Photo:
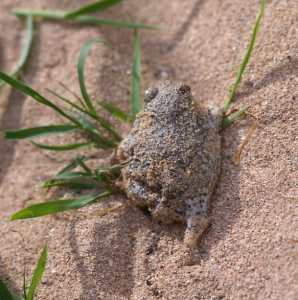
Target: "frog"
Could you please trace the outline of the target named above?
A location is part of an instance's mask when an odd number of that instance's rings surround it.
[[[112,157],[114,161],[123,163],[122,178],[118,184],[135,206],[144,207],[150,212],[153,218],[167,224],[175,222],[180,222],[186,225],[182,247],[182,265],[187,266],[200,264],[200,256],[198,252],[198,244],[202,235],[208,226],[209,222],[208,216],[211,198],[220,173],[221,149],[221,138],[220,133],[223,111],[217,108],[209,109],[203,109],[195,102],[191,92],[190,86],[185,83],[177,83],[170,81],[164,81],[158,87],[146,89],[143,109],[137,114],[130,133],[119,145]]]

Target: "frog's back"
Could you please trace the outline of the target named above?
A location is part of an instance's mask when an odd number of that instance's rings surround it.
[[[139,181],[144,182],[151,187],[162,187],[164,193],[181,193],[188,190],[190,186],[197,191],[202,187],[209,185],[213,178],[218,172],[220,156],[220,138],[217,130],[210,125],[208,113],[195,106],[189,87],[184,84],[172,84],[169,82],[164,82],[158,89],[152,100],[148,101],[143,111],[139,113],[132,130],[130,134],[127,138],[127,146],[134,159],[125,171],[129,177]]]

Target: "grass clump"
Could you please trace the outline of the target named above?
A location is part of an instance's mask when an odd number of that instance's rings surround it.
[[[224,111],[227,111],[232,101],[237,88],[240,81],[243,73],[251,55],[257,35],[259,28],[260,22],[262,18],[264,12],[266,1],[267,0],[262,0],[261,7],[261,9],[257,20],[255,24],[250,43],[246,54],[240,67],[236,80],[234,84],[231,92],[226,102],[224,107]],[[244,107],[244,108],[240,110],[236,113],[224,119],[222,123],[222,128],[224,128],[231,124],[232,121],[236,118],[242,115],[248,108],[249,107]]]
[[[33,300],[34,296],[35,290],[41,279],[45,268],[47,257],[47,245],[45,245],[37,264],[35,269],[34,274],[29,287],[28,291],[26,293],[26,271],[24,268],[23,275],[23,293],[24,293],[23,297],[20,296],[9,290],[8,288],[2,280],[0,280],[0,298],[4,300]]]
[[[17,9],[13,11],[16,16],[23,17],[29,17],[27,16],[36,17],[48,18],[53,19],[68,20],[80,23],[95,25],[101,25],[110,26],[139,29],[152,29],[157,30],[161,28],[153,26],[148,25],[117,21],[93,17],[84,14],[94,13],[98,11],[101,11],[122,2],[122,0],[101,0],[86,5],[75,10],[65,12],[61,11],[38,10],[24,9]]]

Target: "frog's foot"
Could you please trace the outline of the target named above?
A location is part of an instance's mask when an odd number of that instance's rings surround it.
[[[203,217],[197,216],[196,217],[192,217],[188,218],[187,223],[187,228],[185,233],[182,251],[183,259],[182,264],[185,266],[190,266],[200,264],[200,256],[198,252],[198,242],[201,237],[203,233],[206,229],[209,223],[209,221],[207,217]]]

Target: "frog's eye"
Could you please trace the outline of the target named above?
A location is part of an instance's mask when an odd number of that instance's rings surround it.
[[[185,94],[190,92],[190,86],[186,84],[184,84],[180,86],[178,90],[180,92],[178,93]]]
[[[144,100],[146,104],[147,103],[151,102],[151,100],[153,100],[157,94],[158,93],[158,89],[156,88],[148,88],[145,92]]]

